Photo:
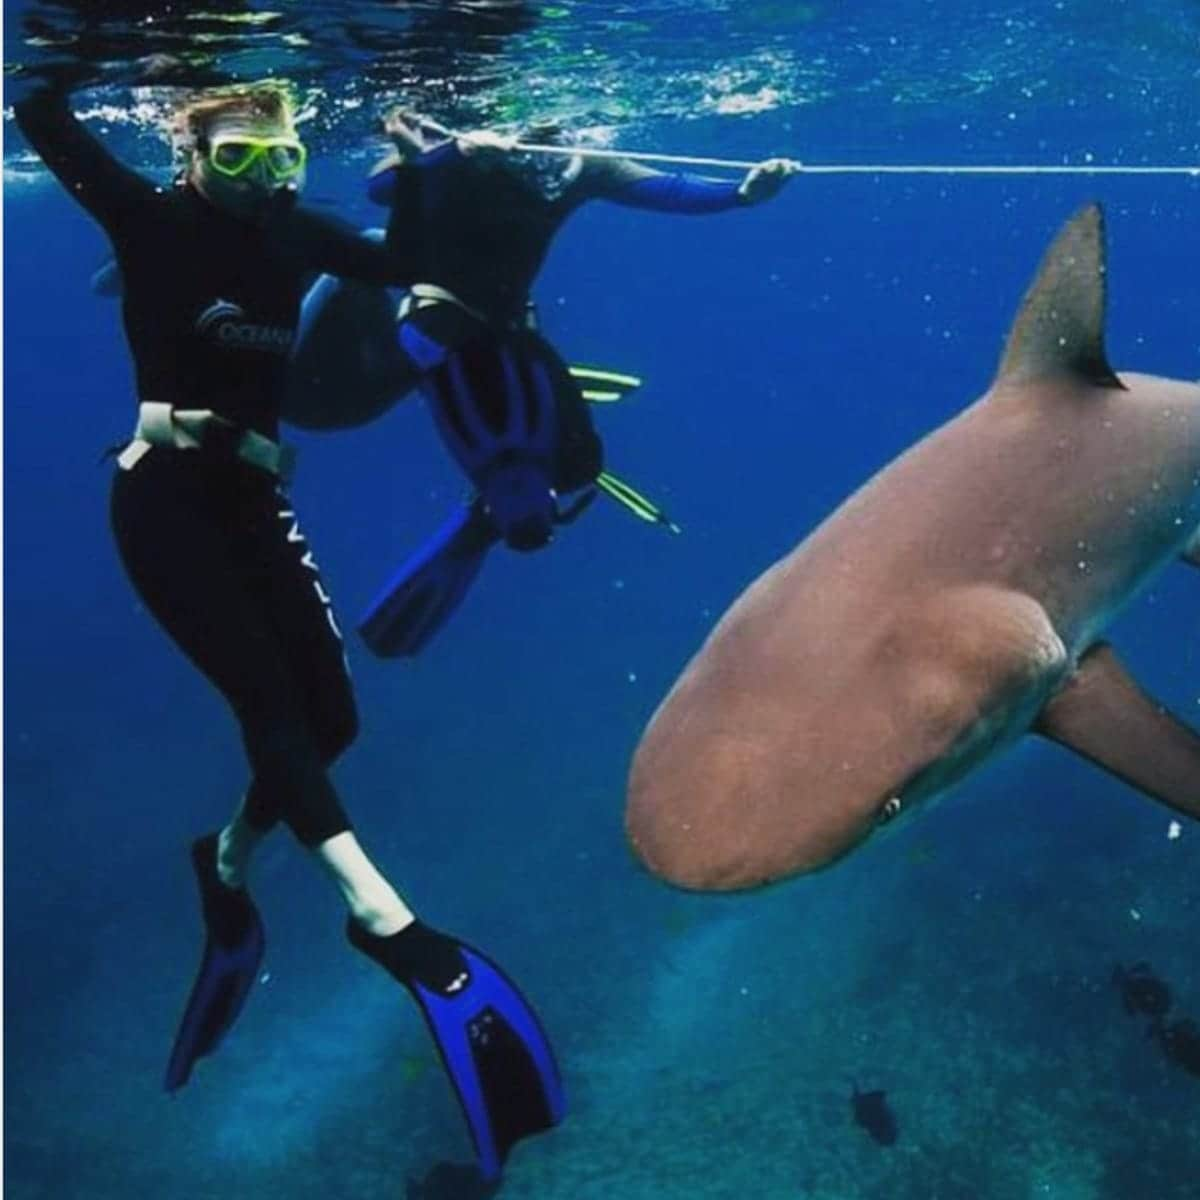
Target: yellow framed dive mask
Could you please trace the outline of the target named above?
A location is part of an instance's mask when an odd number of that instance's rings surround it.
[[[268,174],[273,181],[280,183],[293,179],[303,171],[306,165],[307,149],[296,136],[284,136],[261,138],[245,135],[217,135],[207,142],[206,153],[208,164],[219,174],[229,178],[242,178],[260,159],[265,163]]]

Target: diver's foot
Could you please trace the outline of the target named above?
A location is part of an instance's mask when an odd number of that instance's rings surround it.
[[[221,883],[230,889],[244,889],[246,885],[249,855],[244,849],[239,849],[229,827],[225,826],[217,836],[216,849],[216,872]]]
[[[458,942],[413,918],[402,930],[387,936],[376,936],[352,917],[347,922],[347,937],[351,944],[387,970],[399,982],[408,988],[415,981],[445,996],[451,996],[461,991],[469,983],[470,975]]]
[[[382,907],[367,904],[363,905],[352,905],[351,919],[371,936],[378,938],[386,938],[396,935],[414,924],[416,920],[415,915],[405,907]]]
[[[222,883],[231,888],[242,888],[247,886],[250,862],[258,846],[267,836],[269,829],[256,828],[246,817],[246,809],[249,798],[248,792],[243,798],[235,815],[220,831],[217,843],[217,870]]]
[[[219,868],[219,834],[213,833],[199,839],[192,844],[191,856],[199,888],[205,926],[214,939],[223,946],[231,946],[242,942],[257,916],[257,911],[245,888],[230,886],[222,880]]]

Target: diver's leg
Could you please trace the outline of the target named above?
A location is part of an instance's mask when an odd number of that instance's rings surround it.
[[[200,453],[155,449],[144,455],[130,471],[118,471],[113,485],[111,515],[119,552],[132,582],[149,610],[191,660],[239,706],[247,704],[246,683],[263,665],[261,647],[269,644],[269,632],[256,617],[242,584],[231,548],[232,532],[245,520],[239,470],[203,458]],[[265,949],[265,935],[260,915],[244,884],[249,853],[274,822],[272,813],[256,821],[248,802],[223,834],[202,837],[192,844],[191,861],[198,889],[204,928],[202,955],[169,1056],[164,1085],[171,1093],[186,1085],[197,1061],[215,1051],[236,1021],[255,984]]]
[[[245,796],[229,823],[219,831],[217,849],[217,870],[221,882],[232,888],[242,888],[246,886],[250,861],[257,847],[266,835],[266,831],[260,831],[250,824],[245,815]]]
[[[113,525],[124,566],[148,609],[185,654],[227,699],[240,723],[253,776],[242,809],[224,839],[236,866],[239,854],[243,871],[245,850],[283,818],[305,844],[314,845],[349,827],[325,770],[326,753],[314,731],[278,629],[273,561],[260,554],[264,533],[284,544],[289,530],[279,518],[274,480],[240,464],[214,462],[201,452],[154,449],[127,472],[118,472],[113,491]],[[344,703],[340,737],[353,737],[353,699]],[[313,637],[328,629],[323,608],[313,596]]]
[[[425,1008],[431,1027],[474,1132],[484,1172],[496,1176],[511,1145],[521,1138],[545,1130],[561,1119],[564,1109],[557,1066],[534,1013],[497,966],[453,938],[422,924],[364,851],[329,786],[324,769],[353,739],[358,724],[339,629],[296,514],[282,491],[276,491],[275,520],[255,523],[256,536],[245,544],[242,571],[259,597],[310,737],[306,747],[294,747],[290,761],[319,759],[318,772],[309,761],[307,777],[293,777],[291,802],[276,801],[284,818],[337,886],[350,912],[347,929],[350,941],[405,985]],[[259,773],[254,784],[266,791],[272,780]]]
[[[147,609],[188,658],[238,710],[248,707],[258,648],[269,641],[269,632],[260,628],[239,580],[228,527],[236,521],[237,497],[221,495],[222,472],[232,480],[234,468],[204,460],[199,452],[154,448],[128,471],[117,471],[112,487],[111,520],[119,554],[126,572]],[[246,846],[267,833],[276,821],[255,822],[244,802],[230,826],[224,874],[244,874]]]
[[[274,521],[256,524],[256,535],[239,549],[245,574],[251,579],[288,670],[290,690],[303,710],[304,720],[323,768],[327,768],[352,743],[358,732],[358,719],[340,627],[294,506],[282,488],[275,489]],[[338,805],[330,805],[324,789],[315,790],[314,811],[304,818],[301,839],[337,886],[355,919],[374,935],[392,935],[413,921],[413,913],[365,853]],[[252,843],[257,833],[250,822],[236,820],[230,828],[232,843],[244,845]]]
[[[356,922],[369,933],[377,937],[388,937],[409,926],[415,919],[414,914],[366,854],[353,832],[348,830],[327,840],[315,848],[313,852],[319,863],[335,882]]]
[[[314,562],[286,497],[265,480],[252,497],[231,495],[224,509],[205,515],[202,505],[212,489],[200,475],[206,468],[196,454],[154,450],[129,473],[120,473],[114,486],[113,520],[123,560],[147,607],[188,656],[219,689],[238,715],[254,774],[248,794],[218,840],[218,873],[231,888],[243,884],[252,851],[281,817],[336,881],[352,912],[370,932],[392,933],[412,921],[412,913],[363,852],[327,778],[326,766],[354,739],[357,719],[340,637]],[[260,510],[240,533],[236,528],[251,500]]]

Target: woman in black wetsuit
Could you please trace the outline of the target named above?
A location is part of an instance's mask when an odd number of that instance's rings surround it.
[[[263,927],[245,887],[250,856],[261,839],[281,820],[335,880],[350,910],[349,939],[426,1002],[429,997],[467,996],[476,976],[488,977],[492,1009],[527,1016],[518,996],[495,970],[456,941],[421,924],[360,847],[326,770],[357,735],[357,716],[338,623],[285,487],[288,456],[277,440],[283,386],[304,284],[317,271],[382,284],[404,284],[396,254],[296,204],[306,157],[285,92],[270,86],[215,94],[180,111],[177,130],[187,162],[177,187],[164,191],[119,163],[75,120],[62,87],[42,86],[16,105],[17,123],[43,161],[110,237],[124,283],[123,322],[135,364],[139,406],[135,435],[119,456],[112,489],[111,519],[122,562],[146,606],[189,658],[225,696],[240,724],[252,775],[243,803],[227,826],[192,846],[208,937],[204,958],[167,1071],[169,1091],[185,1084],[195,1060],[214,1049],[239,1012],[263,956]],[[550,1079],[490,1146],[495,1170],[511,1142],[558,1119]],[[487,1053],[467,1063],[445,1062],[461,1095],[478,1093],[460,1072],[487,1073]],[[466,1112],[484,1159],[491,1115],[486,1106]],[[451,1034],[431,1023],[439,1043]]]

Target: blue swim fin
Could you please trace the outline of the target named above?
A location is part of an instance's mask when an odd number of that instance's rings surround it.
[[[509,1151],[518,1140],[551,1129],[565,1117],[565,1099],[557,1061],[535,1013],[500,967],[476,949],[416,921],[390,937],[376,937],[351,918],[346,933],[352,945],[376,962],[407,989],[419,1005],[447,1073],[457,1093],[475,1145],[481,1173],[488,1182],[499,1178]]]
[[[566,369],[547,346],[530,335],[511,334],[483,336],[446,352],[443,362],[425,373],[421,384],[444,446],[476,487],[488,516],[510,548],[525,551],[539,549],[551,540],[556,522],[555,462],[560,450],[557,390],[577,391]]]
[[[458,607],[479,571],[488,550],[500,537],[479,501],[461,509],[394,573],[359,623],[359,631],[369,648],[380,657],[415,656]]]
[[[174,1042],[164,1082],[165,1089],[172,1093],[187,1083],[196,1060],[214,1052],[239,1015],[258,975],[265,949],[265,933],[257,909],[245,889],[233,889],[221,883],[217,871],[217,834],[211,834],[193,843],[191,856],[199,887],[206,934],[202,961]]]

